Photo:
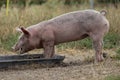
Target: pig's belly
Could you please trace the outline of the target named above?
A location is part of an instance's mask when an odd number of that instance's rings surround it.
[[[76,22],[72,23],[73,22],[67,24],[66,24],[59,26],[61,27],[56,27],[55,31],[54,29],[55,41],[56,44],[67,42],[79,40],[84,38],[88,36],[86,35],[87,33],[87,29],[86,31],[85,26],[79,26],[78,23],[74,23]]]
[[[80,40],[87,37],[88,35],[84,33],[76,34],[77,33],[73,33],[69,32],[71,33],[65,33],[57,34],[55,37],[55,44],[63,43],[68,42]]]

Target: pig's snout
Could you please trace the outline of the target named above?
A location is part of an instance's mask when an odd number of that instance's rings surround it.
[[[12,51],[15,51],[15,47],[13,47],[15,46],[11,47]]]
[[[15,51],[13,52],[17,51],[14,45],[12,48],[11,46],[12,51]]]

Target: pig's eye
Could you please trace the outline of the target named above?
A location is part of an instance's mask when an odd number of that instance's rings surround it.
[[[24,40],[26,38],[22,37],[21,36],[20,40]]]
[[[19,49],[22,51],[22,48]]]

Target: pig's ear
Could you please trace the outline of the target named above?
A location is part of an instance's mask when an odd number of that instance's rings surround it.
[[[17,31],[22,33],[22,30],[21,29],[17,27],[16,30]]]
[[[23,33],[28,36],[30,36],[30,34],[25,28],[21,27],[20,29],[22,32]]]

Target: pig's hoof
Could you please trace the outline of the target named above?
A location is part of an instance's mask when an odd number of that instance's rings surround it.
[[[107,58],[108,54],[107,56],[107,53],[103,53],[103,57],[106,58]]]
[[[104,57],[102,56],[100,57],[96,59],[95,59],[94,63],[104,62],[102,61],[104,61]]]
[[[52,57],[48,56],[44,56],[45,59],[50,59]]]
[[[50,56],[52,55],[45,55],[44,53],[44,58],[48,59],[56,57],[55,56],[55,55]]]
[[[28,53],[18,53],[18,55],[23,55]]]

